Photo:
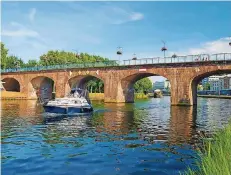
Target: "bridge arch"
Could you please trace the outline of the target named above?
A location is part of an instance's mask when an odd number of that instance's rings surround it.
[[[191,104],[196,105],[197,103],[197,87],[200,82],[205,78],[210,77],[208,76],[218,75],[229,74],[231,73],[231,69],[223,69],[221,70],[217,69],[219,70],[214,70],[202,73],[197,75],[193,77],[192,78],[190,82],[191,85],[188,87],[192,88],[188,91],[191,93],[191,98],[192,96],[191,100],[192,100]]]
[[[144,73],[139,72],[137,73],[131,74],[125,77],[121,80],[121,86],[123,93],[125,103],[126,102],[134,102],[134,97],[135,99],[134,92],[135,94],[134,89],[134,84],[138,81],[144,78],[146,78],[152,76],[161,76],[169,80],[170,82],[170,79],[169,79],[165,76],[160,75],[155,73],[149,72],[142,72]],[[171,85],[171,82],[170,83]],[[171,89],[170,90],[171,92]]]
[[[49,98],[49,99],[54,98],[55,92],[55,83],[53,79],[49,77],[45,76],[39,76],[32,78],[30,82],[30,85],[32,89],[31,96],[37,97],[42,96]]]
[[[21,89],[20,83],[17,79],[13,78],[5,78],[1,81],[3,82],[3,86],[6,91],[9,91],[20,92],[20,87]]]
[[[101,82],[99,87],[98,88],[98,92],[104,92],[104,81],[101,77],[93,75],[77,75],[72,77],[68,80],[67,85],[67,87],[70,88],[75,88],[75,87],[83,89],[88,89],[91,93],[92,91],[93,90],[89,87],[92,86],[87,83],[92,80],[95,81]]]

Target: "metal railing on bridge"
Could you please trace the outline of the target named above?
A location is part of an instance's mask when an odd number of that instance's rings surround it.
[[[134,60],[123,60],[123,65],[137,65],[154,64],[158,64],[181,63],[186,63],[197,62],[214,61],[225,61],[230,60],[231,62],[231,53],[218,53],[220,54],[215,54],[209,55],[209,54],[191,55],[183,56],[167,57],[163,58],[159,57],[149,58],[145,58]]]
[[[145,58],[133,60],[132,59],[128,60],[124,60],[120,62],[116,60],[112,60],[101,62],[92,62],[73,64],[57,65],[43,66],[27,67],[23,68],[19,68],[7,69],[1,70],[1,73],[14,72],[21,72],[36,71],[51,70],[64,69],[85,68],[109,67],[116,66],[140,65],[156,64],[160,64],[189,63],[196,62],[201,63],[199,62],[219,61],[231,61],[231,53],[221,53],[217,54],[211,54],[213,55],[205,54],[196,55],[178,56],[161,58],[159,57],[149,58]]]

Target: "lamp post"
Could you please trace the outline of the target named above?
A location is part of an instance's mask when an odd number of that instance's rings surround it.
[[[135,53],[134,52],[132,60],[137,60],[137,57]]]
[[[161,49],[162,52],[164,52],[164,59],[165,57],[165,53],[167,50],[167,48],[165,46],[166,42],[164,41],[162,41],[164,45]]]
[[[136,64],[137,57],[135,53],[134,52],[132,60],[134,60],[135,66]]]
[[[122,47],[118,47],[117,50],[117,54],[119,57],[119,63],[120,61],[120,57],[122,54]]]
[[[174,53],[172,56],[172,58],[176,58],[178,56]]]
[[[174,62],[176,57],[177,59],[177,54],[176,56],[175,52],[172,56],[172,57],[174,60]],[[172,63],[172,58],[171,61]]]

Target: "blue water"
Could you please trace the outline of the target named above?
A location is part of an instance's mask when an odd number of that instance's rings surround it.
[[[43,109],[34,101],[2,101],[2,112],[1,122],[2,131],[1,135],[2,141],[2,175],[21,175],[19,174],[34,175],[86,175],[138,175],[142,174],[173,175],[185,171],[188,167],[195,167],[195,161],[197,157],[194,148],[200,143],[199,132],[212,133],[216,128],[221,127],[226,124],[231,114],[231,100],[223,99],[207,99],[199,98],[197,109],[190,107],[170,107],[170,97],[165,97],[161,99],[140,100],[133,104],[104,104],[100,102],[94,102],[95,114],[84,116],[62,116],[56,117],[43,114]]]

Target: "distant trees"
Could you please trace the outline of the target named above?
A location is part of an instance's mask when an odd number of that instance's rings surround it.
[[[197,90],[203,90],[203,86],[200,84],[197,85]]]
[[[208,83],[206,83],[203,87],[204,90],[210,90],[210,84]]]
[[[4,44],[1,42],[1,69],[5,69],[6,67],[6,58],[8,53],[8,49],[6,49]]]
[[[34,67],[39,65],[39,61],[38,63],[37,60],[29,60],[26,64],[25,62],[25,67]]]
[[[24,66],[24,62],[19,58],[15,56],[11,55],[9,57],[8,53],[8,49],[4,47],[6,46],[1,42],[1,69],[14,68],[16,68],[18,66],[22,67]]]
[[[47,66],[50,65],[68,64],[75,64],[87,62],[95,62],[106,61],[110,60],[108,58],[104,58],[96,55],[90,55],[86,53],[82,53],[78,54],[72,52],[68,52],[55,50],[51,50],[47,52],[47,53],[40,56],[40,61],[41,65]]]
[[[150,79],[148,78],[144,78],[138,81],[134,84],[134,88],[136,93],[142,93],[150,91],[152,88],[152,83]]]

